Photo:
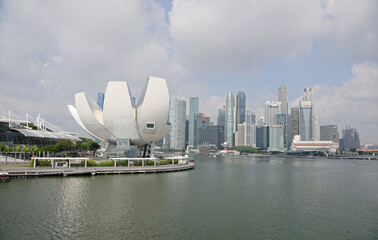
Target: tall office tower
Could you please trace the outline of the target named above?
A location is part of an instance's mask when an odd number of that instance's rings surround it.
[[[284,135],[285,129],[284,125],[278,125],[274,126],[269,126],[269,144],[268,151],[283,151],[285,150],[284,145]]]
[[[284,84],[282,85],[278,88],[278,102],[279,100],[282,104],[282,109],[281,111],[286,114],[286,118],[288,115],[288,109],[287,96],[287,92],[286,87]]]
[[[287,134],[286,136],[287,130],[287,118],[285,113],[281,112],[280,112],[276,114],[276,125],[282,127],[283,129],[283,136],[282,143],[284,148],[287,149]],[[280,140],[274,140],[277,141],[282,141]],[[279,148],[278,146],[277,149]],[[281,150],[276,150],[279,151]],[[279,131],[281,131],[280,129]]]
[[[104,97],[104,93],[102,92],[98,92],[97,95],[97,105],[102,109],[103,109]]]
[[[342,139],[340,139],[340,147],[349,149],[352,148],[360,148],[360,142],[359,135],[358,131],[354,128],[349,127],[351,126],[346,126],[346,128],[344,129],[342,129]]]
[[[260,149],[261,150],[267,150],[269,146],[269,126],[265,125],[264,126],[260,126],[256,127],[256,147]]]
[[[301,141],[311,141],[313,132],[312,130],[313,128],[313,120],[312,115],[313,117],[312,110],[312,102],[310,101],[300,101],[299,122],[299,134],[301,137]]]
[[[207,115],[204,113],[197,113],[195,114],[194,123],[194,135],[193,140],[194,138],[194,144],[193,146],[196,150],[200,144],[201,146],[202,144],[200,137],[201,133],[200,133],[203,127],[210,126],[210,118],[205,116]]]
[[[166,142],[166,144],[169,148],[174,149],[175,142],[174,142],[176,134],[176,99],[173,95],[170,99],[169,112],[169,118],[170,128],[168,136],[165,142]]]
[[[189,136],[189,115],[186,115],[185,128],[185,148],[188,144]]]
[[[318,120],[315,114],[315,107],[313,89],[311,88],[305,88],[304,91],[303,101],[309,101],[311,102],[312,114],[311,119],[312,123],[311,128],[311,138],[308,140],[314,141],[318,141],[319,139]]]
[[[217,149],[222,149],[221,143],[222,145],[224,142],[224,127],[222,126],[212,125],[214,126],[205,126],[200,129],[199,134],[199,142],[204,144],[207,145],[216,145],[217,147]]]
[[[219,109],[218,108],[217,124],[219,126],[223,126],[224,128],[225,124],[225,105],[223,108]]]
[[[246,146],[249,146],[256,147],[256,117],[255,113],[254,113],[249,110],[247,110],[246,113],[246,122],[245,120],[246,126]]]
[[[233,142],[235,130],[235,99],[232,93],[227,93],[225,101],[225,141],[227,142],[228,146],[233,146],[234,142]]]
[[[199,98],[197,97],[190,97],[189,102],[189,132],[188,145],[193,146],[194,146],[194,130],[195,132],[194,126],[194,122],[195,114],[199,112]]]
[[[246,146],[246,124],[245,122],[241,124],[238,124],[238,129],[235,134],[235,146]]]
[[[339,133],[337,129],[337,125],[322,125],[324,126],[320,126],[320,141],[332,141],[335,143],[339,144]]]
[[[241,124],[245,122],[246,103],[246,96],[244,92],[245,91],[240,91],[237,93],[236,102],[236,131],[238,128],[238,124]]]
[[[313,89],[311,88],[306,88],[304,89],[304,93],[303,100],[306,101],[313,101]]]
[[[268,101],[266,102],[265,111],[265,124],[269,126],[277,125],[276,124],[276,114],[279,112],[281,112],[282,103],[279,101]]]
[[[288,126],[287,128],[288,122],[288,111],[287,94],[287,90],[285,85],[283,83],[278,89],[278,101],[281,101],[282,105],[282,109],[281,112],[285,114],[285,125],[284,142],[284,147],[287,148],[288,130]]]
[[[299,135],[299,107],[293,107],[291,108],[290,119],[290,130],[288,140],[288,148],[290,148],[295,135]]]
[[[175,149],[181,149],[185,148],[185,144],[186,116],[186,101],[184,100],[177,99],[176,102],[176,130]]]

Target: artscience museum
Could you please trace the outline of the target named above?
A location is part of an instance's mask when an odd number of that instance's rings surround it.
[[[99,107],[94,100],[89,97],[86,93],[80,92],[75,94],[75,107],[71,105],[68,106],[73,117],[80,126],[89,134],[100,141],[104,151],[109,156],[115,156],[138,157],[138,149],[143,148],[143,157],[147,157],[152,144],[162,139],[168,134],[170,127],[168,122],[169,112],[169,94],[167,84],[165,79],[156,77],[149,77],[145,87],[137,104],[132,100],[132,96],[127,82],[122,82],[112,81],[108,82],[103,101],[103,108]]]

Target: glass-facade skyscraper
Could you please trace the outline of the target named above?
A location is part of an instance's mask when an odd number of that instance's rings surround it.
[[[236,102],[236,131],[238,128],[238,124],[241,124],[245,122],[246,103],[246,96],[244,92],[245,91],[240,91],[237,93]]]
[[[199,98],[197,97],[190,97],[189,102],[189,132],[188,145],[193,146],[195,145],[194,139],[195,129],[194,123],[195,119],[195,114],[199,112]]]
[[[234,142],[234,134],[236,130],[235,119],[235,98],[232,93],[227,93],[225,101],[225,141],[227,142],[228,146],[233,146]]]
[[[312,122],[313,120],[312,115],[313,117],[312,108],[312,102],[310,101],[300,101],[299,114],[299,133],[301,137],[301,141],[311,141],[312,137],[312,128],[313,124]]]
[[[171,128],[169,134],[169,145],[171,149],[181,149],[185,148],[185,144],[186,112],[186,101],[178,99],[177,99],[173,97],[171,100],[170,105],[170,111],[169,120],[171,124]]]

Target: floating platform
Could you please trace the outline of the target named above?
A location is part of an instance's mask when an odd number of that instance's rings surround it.
[[[182,171],[189,170],[194,168],[195,164],[194,162],[190,162],[182,165],[165,165],[155,166],[133,167],[75,167],[67,168],[63,167],[59,168],[42,167],[32,168],[0,168],[1,171],[6,171],[9,175],[10,178],[25,177],[32,177],[55,176],[66,176],[95,175],[124,174],[137,174],[156,173],[160,173]]]

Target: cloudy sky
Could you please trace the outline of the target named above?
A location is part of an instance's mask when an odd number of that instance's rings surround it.
[[[26,112],[34,116],[39,113],[49,121],[68,131],[82,132],[70,115],[67,105],[74,104],[74,94],[84,90],[95,99],[97,92],[104,91],[108,81],[128,81],[133,94],[137,99],[149,75],[167,78],[170,94],[186,99],[191,96],[200,97],[200,111],[207,113],[216,122],[216,110],[222,106],[227,92],[236,93],[241,90],[246,92],[248,108],[262,115],[265,100],[276,100],[279,85],[286,84],[291,107],[298,106],[296,102],[302,95],[304,87],[313,87],[316,104],[316,109],[320,125],[337,124],[340,131],[347,123],[358,129],[362,143],[378,143],[378,0],[287,0],[283,1],[265,0],[174,0],[76,1],[72,0],[52,1],[33,0],[0,1],[0,100],[3,114],[9,109],[22,118]]]

